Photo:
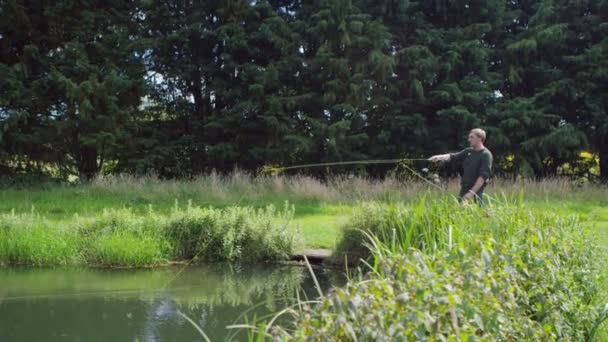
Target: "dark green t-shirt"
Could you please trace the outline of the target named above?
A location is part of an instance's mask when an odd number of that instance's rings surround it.
[[[487,181],[491,175],[493,157],[490,151],[486,148],[485,148],[476,152],[471,146],[457,153],[450,154],[452,162],[462,163],[463,171],[461,182],[462,189],[469,190],[473,187],[478,177],[482,177]],[[483,188],[485,188],[485,182]]]

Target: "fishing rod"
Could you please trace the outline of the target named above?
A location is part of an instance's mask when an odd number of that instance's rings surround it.
[[[320,163],[300,164],[283,167],[267,165],[262,167],[261,171],[268,174],[277,175],[287,170],[320,167],[322,167],[352,165],[387,164],[399,164],[416,176],[425,182],[443,191],[443,189],[423,176],[412,168],[407,165],[406,162],[419,161],[425,161],[429,162],[429,158],[398,158],[396,159],[389,159],[367,160],[345,161]]]
[[[400,158],[396,159],[390,159],[368,160],[347,161],[331,162],[321,163],[301,164],[283,167],[273,166],[265,166],[262,168],[262,172],[269,173],[279,173],[287,170],[296,169],[319,167],[332,166],[355,165],[380,164],[390,164],[406,162],[413,161],[429,161],[428,159],[422,158]]]
[[[284,167],[272,166],[267,165],[262,168],[262,172],[276,175],[287,170],[308,168],[330,166],[356,165],[379,164],[389,164],[394,163],[402,166],[424,182],[442,191],[444,190],[442,187],[434,183],[406,164],[406,162],[419,161],[425,161],[430,162],[429,159],[423,158],[399,158],[397,159],[360,160],[354,161],[328,162],[324,163],[316,163],[292,165]],[[198,259],[199,255],[204,251],[206,246],[211,242],[209,241],[204,247],[199,249],[195,256],[192,258],[182,267],[178,271],[162,288],[166,288],[176,280],[186,268],[190,266],[194,261]]]

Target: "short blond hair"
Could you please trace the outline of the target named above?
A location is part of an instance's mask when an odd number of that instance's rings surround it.
[[[486,133],[483,129],[479,128],[475,128],[471,130],[470,133],[472,133],[481,138],[482,142],[485,142],[486,138]]]

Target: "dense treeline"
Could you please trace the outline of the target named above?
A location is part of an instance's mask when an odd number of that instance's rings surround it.
[[[47,172],[63,178],[75,173],[85,180],[101,172],[157,173],[170,178],[215,170],[226,171],[238,166],[252,171],[265,164],[284,164],[372,158],[418,157],[463,147],[467,128],[484,126],[500,172],[541,177],[563,172],[585,173],[598,163],[602,178],[608,180],[608,0],[533,0],[529,1],[473,0],[467,1],[345,0],[209,1],[105,0],[0,0],[0,172]],[[591,157],[581,158],[581,151],[591,152]],[[384,169],[367,169],[380,174]]]

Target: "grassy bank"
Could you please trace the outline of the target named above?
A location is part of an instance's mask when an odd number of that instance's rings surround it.
[[[158,213],[150,208],[145,213],[137,213],[130,209],[107,209],[95,214],[84,216],[76,215],[68,220],[52,221],[36,213],[18,213],[0,214],[0,264],[17,265],[59,265],[82,264],[106,266],[145,266],[162,264],[172,260],[189,260],[193,258],[215,261],[221,260],[233,261],[246,260],[250,262],[284,259],[292,253],[298,244],[298,235],[289,227],[294,211],[289,205],[278,211],[272,204],[262,209],[246,207],[227,207],[220,209],[196,207],[189,204],[184,207],[176,206],[167,213]]]

